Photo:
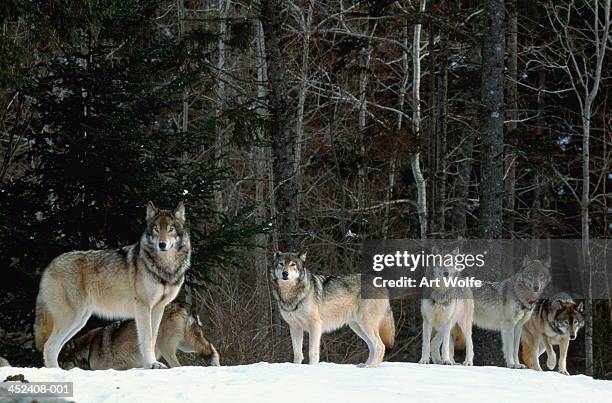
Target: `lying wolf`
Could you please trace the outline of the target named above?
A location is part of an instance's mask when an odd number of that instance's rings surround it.
[[[541,299],[537,301],[534,311],[529,321],[525,324],[521,341],[522,345],[522,354],[523,360],[528,367],[540,371],[539,357],[545,349],[547,353],[547,365],[550,370],[554,369],[556,365],[556,357],[553,346],[559,345],[560,354],[558,364],[558,372],[569,376],[566,366],[567,354],[570,340],[575,340],[579,329],[584,325],[583,310],[583,303],[578,304],[566,294],[559,294],[549,299]]]
[[[309,364],[318,364],[321,335],[347,325],[368,344],[369,354],[365,366],[376,366],[382,362],[386,347],[390,349],[394,345],[395,330],[394,321],[386,290],[381,290],[381,299],[361,299],[361,278],[359,274],[339,276],[330,276],[315,274],[305,268],[306,253],[276,253],[270,275],[274,294],[284,320],[289,324],[294,354],[294,363],[299,364],[303,362],[302,344],[304,331],[309,332]]]
[[[118,321],[104,327],[94,329],[79,337],[68,342],[60,353],[59,360],[61,367],[65,369],[78,368],[95,370],[112,369],[120,370],[140,367],[140,357],[136,324],[133,320],[123,321]],[[198,316],[189,305],[181,303],[171,303],[165,309],[160,326],[156,346],[156,358],[164,358],[170,367],[177,367],[181,365],[176,356],[177,349],[189,353],[196,353],[206,360],[209,365],[219,366],[219,355],[214,347],[204,335],[204,329]]]

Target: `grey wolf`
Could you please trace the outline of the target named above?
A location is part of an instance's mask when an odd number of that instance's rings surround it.
[[[558,294],[552,298],[538,300],[531,318],[524,326],[521,342],[523,360],[528,367],[540,371],[539,357],[545,349],[547,353],[547,365],[550,370],[554,369],[556,365],[556,357],[553,346],[559,345],[560,354],[558,364],[558,372],[569,376],[566,366],[567,354],[570,340],[575,340],[579,329],[584,325],[583,310],[583,303],[578,304],[566,294]]]
[[[115,322],[106,326],[94,329],[81,336],[66,343],[60,354],[59,359],[62,368],[70,369],[75,367],[94,370],[113,369],[121,370],[139,367],[141,362],[136,324],[133,320]],[[171,368],[181,366],[176,356],[177,349],[189,353],[196,353],[206,360],[209,365],[219,366],[219,355],[214,347],[205,336],[203,326],[199,317],[191,306],[183,303],[171,303],[166,306],[161,322],[155,347],[155,352],[157,359],[163,357]]]
[[[164,368],[165,366],[157,361],[155,355],[155,342],[165,306],[175,298],[183,284],[185,272],[190,266],[191,247],[189,235],[185,225],[185,207],[181,202],[173,211],[158,209],[149,201],[146,213],[146,227],[138,243],[113,250],[74,251],[60,255],[49,264],[43,273],[37,298],[34,330],[36,348],[43,351],[44,360],[46,367],[58,367],[58,355],[64,344],[82,328],[92,314],[107,318],[133,318],[138,331],[140,352],[142,357],[141,365],[145,368]]]
[[[512,276],[500,282],[489,282],[483,281],[481,287],[474,287],[472,291],[474,296],[474,323],[479,327],[490,330],[501,331],[504,357],[508,368],[527,368],[520,362],[518,357],[519,345],[524,324],[530,319],[536,303],[550,280],[549,270],[550,266],[550,259],[543,261],[524,256],[521,270]]]
[[[453,267],[446,267],[442,265],[437,265],[428,270],[428,279],[436,281],[436,285],[429,288],[427,297],[421,300],[421,312],[423,320],[422,353],[419,363],[429,364],[432,354],[432,347],[434,363],[449,365],[454,364],[454,358],[451,354],[451,330],[457,324],[463,333],[466,343],[466,356],[463,365],[473,366],[473,356],[472,327],[474,311],[474,303],[471,289],[466,287],[454,287],[448,282],[459,276],[460,271]],[[432,332],[435,328],[436,334],[432,341]],[[458,254],[460,250],[456,249],[451,253]],[[440,346],[442,350],[442,357],[440,357]]]
[[[394,345],[395,329],[393,316],[388,298],[387,289],[377,289],[376,299],[361,299],[361,278],[359,274],[336,276],[321,275],[310,272],[305,266],[306,253],[284,253],[276,252],[270,272],[273,293],[279,307],[282,318],[289,324],[293,348],[294,363],[299,364],[303,361],[302,345],[304,331],[309,333],[309,364],[319,363],[319,355],[321,335],[347,325],[368,344],[369,354],[365,366],[376,366],[383,361],[385,347],[390,348]]]

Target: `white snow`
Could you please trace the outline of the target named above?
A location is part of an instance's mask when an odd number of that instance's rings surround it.
[[[320,402],[378,403],[415,401],[422,402],[462,401],[479,402],[512,402],[523,401],[546,402],[599,402],[612,401],[612,381],[597,380],[581,375],[568,377],[554,372],[538,372],[530,370],[513,370],[495,367],[473,367],[426,365],[393,362],[383,364],[377,368],[361,368],[351,365],[323,363],[318,366],[262,363],[238,366],[206,367],[185,367],[163,370],[95,371],[5,367],[0,369],[0,378],[21,373],[30,381],[74,381],[74,398],[69,399],[78,403],[111,401],[132,403],[157,401],[162,402],[288,402]]]

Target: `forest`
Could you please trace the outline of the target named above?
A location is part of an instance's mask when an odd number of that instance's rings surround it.
[[[184,200],[193,249],[192,265],[179,299],[196,305],[225,365],[265,362],[291,362],[291,338],[272,296],[268,273],[274,251],[308,251],[308,268],[317,273],[337,274],[357,272],[362,241],[374,239],[609,239],[612,228],[612,130],[610,0],[439,0],[3,0],[0,7],[0,354],[16,366],[42,366],[42,355],[33,348],[32,322],[41,273],[56,255],[73,250],[116,248],[136,242],[142,232],[148,200],[168,210]],[[585,326],[570,347],[568,370],[612,380],[612,297],[595,299],[587,291],[584,297]],[[386,360],[418,362],[421,345],[421,319],[418,299],[392,300],[397,330],[396,347],[387,353]],[[362,341],[347,329],[322,338],[321,361],[356,363],[366,355]],[[502,365],[499,335],[475,329],[476,365]]]

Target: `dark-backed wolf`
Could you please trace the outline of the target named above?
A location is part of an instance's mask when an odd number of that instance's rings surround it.
[[[92,314],[107,318],[134,318],[138,333],[143,368],[161,368],[166,367],[157,361],[155,355],[155,341],[165,306],[175,298],[183,283],[185,273],[190,265],[191,248],[189,236],[185,224],[185,206],[181,203],[173,210],[158,209],[149,201],[146,214],[146,227],[138,243],[113,250],[74,251],[60,255],[51,262],[42,275],[36,306],[36,316],[34,328],[36,348],[43,351],[45,366],[58,367],[58,355],[64,344],[82,328]]]
[[[546,349],[547,353],[547,365],[550,370],[554,369],[556,365],[556,357],[553,346],[559,345],[560,354],[558,364],[558,371],[563,374],[568,375],[566,364],[567,354],[570,340],[575,340],[579,329],[584,325],[583,310],[583,303],[578,304],[566,294],[559,294],[551,298],[538,300],[531,318],[524,326],[521,342],[523,360],[528,367],[540,371],[539,357]]]
[[[138,344],[138,338],[136,326],[133,320],[115,322],[106,326],[94,329],[81,336],[66,343],[60,354],[59,359],[60,366],[65,369],[70,369],[75,367],[94,370],[115,369],[120,370],[138,367],[141,361]],[[205,336],[204,329],[199,317],[191,306],[183,303],[171,303],[166,306],[159,329],[155,349],[157,358],[163,357],[170,367],[177,367],[181,365],[176,356],[177,349],[189,353],[195,353],[206,360],[208,365],[219,366],[219,355],[214,347]]]
[[[304,331],[309,332],[309,364],[319,363],[319,355],[321,335],[347,325],[368,344],[369,356],[365,366],[376,366],[382,362],[386,347],[390,349],[394,345],[395,325],[386,290],[380,290],[385,293],[378,299],[361,299],[361,279],[359,274],[332,276],[314,274],[305,268],[306,253],[276,253],[270,275],[273,287],[273,293],[278,303],[282,317],[289,324],[294,354],[294,363],[299,364],[303,361],[302,345]]]

